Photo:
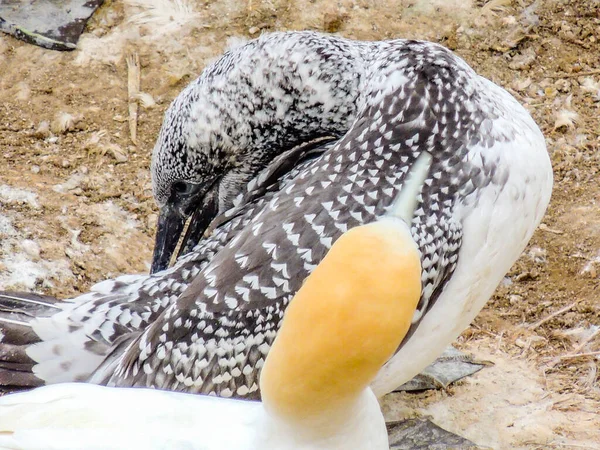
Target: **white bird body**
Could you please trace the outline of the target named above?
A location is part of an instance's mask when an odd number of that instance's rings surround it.
[[[457,338],[469,325],[485,304],[515,261],[523,251],[543,217],[551,196],[553,180],[549,157],[545,149],[545,140],[540,130],[521,105],[503,90],[493,83],[483,79],[489,86],[488,95],[495,95],[502,103],[514,105],[510,123],[506,118],[498,119],[493,126],[493,133],[498,134],[505,130],[511,130],[518,123],[522,128],[511,141],[497,141],[483,152],[481,148],[472,148],[466,159],[486,159],[480,164],[491,163],[504,168],[507,179],[505,184],[491,184],[467,196],[458,203],[455,213],[461,219],[464,237],[459,253],[457,267],[434,305],[422,318],[418,328],[380,372],[372,385],[374,391],[379,397],[400,386],[402,382],[415,376],[439,356],[447,344]],[[424,349],[423,342],[428,342],[428,346]]]
[[[348,417],[337,429],[315,427],[308,434],[305,427],[294,428],[268,414],[261,402],[229,399],[141,388],[113,388],[81,383],[65,383],[43,387],[30,392],[15,394],[2,399],[0,409],[0,429],[16,429],[15,433],[9,436],[0,431],[0,449],[95,450],[150,450],[169,449],[192,450],[260,450],[267,449],[290,450],[346,450],[350,448],[388,450],[387,434],[384,421],[376,398],[370,389],[365,389]]]

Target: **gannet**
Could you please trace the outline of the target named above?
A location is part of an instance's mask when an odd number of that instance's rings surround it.
[[[268,33],[227,53],[211,65],[176,98],[168,110],[153,153],[152,166],[153,189],[160,211],[153,275],[126,276],[100,283],[88,294],[60,303],[14,295],[5,300],[0,322],[2,329],[0,383],[12,385],[35,385],[77,380],[117,386],[137,386],[247,398],[259,398],[258,376],[290,300],[339,237],[350,228],[373,221],[384,214],[404,182],[408,168],[425,151],[433,158],[410,229],[420,251],[422,292],[407,335],[376,378],[372,387],[378,396],[390,391],[433,361],[439,350],[468,326],[525,247],[547,208],[552,188],[552,170],[542,134],[526,110],[502,88],[475,73],[463,60],[439,44],[410,40],[362,42],[311,32]],[[173,267],[165,269],[187,217],[192,217],[181,255]]]

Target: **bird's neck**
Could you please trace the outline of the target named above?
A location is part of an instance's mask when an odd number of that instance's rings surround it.
[[[291,422],[305,423],[324,417],[337,417],[343,420],[382,366],[394,352],[408,329],[421,292],[419,253],[408,228],[403,222],[381,221],[350,230],[339,238],[332,249],[309,277],[286,310],[284,320],[262,370],[260,383],[263,402],[268,411]]]
[[[353,401],[341,408],[331,409],[319,414],[293,421],[269,412],[267,419],[268,434],[274,438],[269,448],[312,448],[329,449],[356,448],[376,450],[389,448],[385,423],[378,400],[369,387],[365,389],[353,397]],[[283,442],[279,445],[278,438]]]

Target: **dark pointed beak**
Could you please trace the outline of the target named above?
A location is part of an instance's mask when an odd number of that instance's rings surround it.
[[[150,269],[150,274],[156,273],[169,267],[169,263],[177,245],[185,224],[186,217],[176,208],[169,204],[167,204],[160,209],[158,217],[158,224],[156,228],[156,239],[154,243],[154,253],[152,256],[152,266]]]

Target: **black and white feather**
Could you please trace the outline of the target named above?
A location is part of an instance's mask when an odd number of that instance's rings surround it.
[[[219,214],[209,236],[201,239],[191,253],[179,258],[174,267],[150,276],[127,276],[101,283],[89,293],[60,305],[62,311],[29,321],[40,342],[20,347],[15,354],[32,359],[36,376],[45,384],[76,379],[121,386],[144,386],[228,396],[257,397],[258,374],[291,298],[342,232],[383,215],[397,193],[410,166],[423,150],[433,155],[429,176],[421,193],[411,230],[422,254],[422,295],[409,335],[375,381],[374,390],[380,394],[394,389],[398,380],[423,369],[471,322],[527,243],[549,204],[553,176],[542,134],[524,108],[501,88],[476,74],[465,62],[440,45],[417,41],[358,42],[310,32],[268,34],[224,55],[183,91],[169,108],[153,156],[152,170],[155,196],[160,207],[169,203],[176,182],[213,183]]]

